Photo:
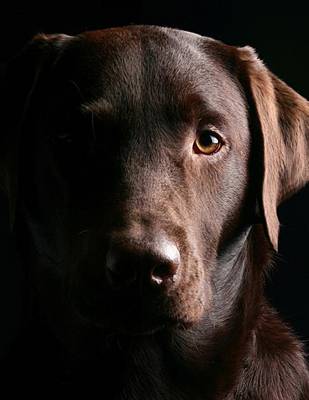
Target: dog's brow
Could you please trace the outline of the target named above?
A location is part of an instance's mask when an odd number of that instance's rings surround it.
[[[196,121],[199,123],[212,124],[216,126],[221,129],[228,125],[226,117],[223,113],[216,110],[209,104],[209,100],[205,98],[199,94],[191,94],[182,100],[182,114],[186,120]]]

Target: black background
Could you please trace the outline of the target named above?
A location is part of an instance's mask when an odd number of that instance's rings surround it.
[[[191,31],[222,40],[229,44],[254,46],[269,68],[305,97],[309,98],[309,45],[308,11],[298,3],[290,1],[288,5],[272,2],[211,1],[207,0],[188,2],[167,1],[163,2],[145,1],[121,3],[117,0],[101,1],[66,2],[58,1],[38,2],[28,1],[19,3],[12,1],[3,6],[0,15],[0,64],[2,69],[8,59],[14,55],[33,35],[39,32],[51,33],[60,32],[71,34],[78,33],[82,31],[129,24],[152,24],[168,26]],[[309,254],[308,250],[309,224],[309,186],[280,208],[279,213],[282,225],[277,265],[268,282],[267,289],[271,301],[299,336],[306,342],[309,338],[309,315],[307,309],[309,297]],[[18,261],[14,245],[14,240],[9,233],[6,198],[2,195],[0,199],[0,327],[0,354],[11,354],[13,348],[16,353],[24,351],[23,346],[28,346],[27,341],[36,334],[26,329],[30,316],[25,317],[25,291],[22,266]]]

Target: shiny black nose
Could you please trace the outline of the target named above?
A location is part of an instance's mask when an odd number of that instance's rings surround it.
[[[115,288],[121,288],[130,287],[140,283],[157,287],[165,287],[175,283],[180,264],[180,254],[176,245],[171,241],[165,238],[161,238],[149,243],[135,243],[129,240],[127,242],[122,239],[122,244],[114,244],[112,243],[106,257],[106,272],[108,281],[111,286]]]

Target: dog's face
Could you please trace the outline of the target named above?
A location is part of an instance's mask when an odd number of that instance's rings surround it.
[[[52,61],[46,59],[37,87],[26,128],[21,166],[21,188],[22,208],[37,251],[34,257],[39,281],[43,270],[48,269],[63,282],[63,290],[78,318],[101,327],[107,332],[145,333],[162,327],[178,325],[185,327],[206,319],[222,322],[228,317],[239,293],[243,274],[242,253],[254,217],[259,180],[254,177],[252,143],[256,141],[249,126],[249,107],[234,49],[218,42],[186,32],[158,28],[130,27],[83,34],[77,37],[53,37],[36,39],[49,45],[56,54]]]

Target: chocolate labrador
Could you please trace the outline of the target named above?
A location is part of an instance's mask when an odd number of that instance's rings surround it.
[[[11,130],[2,135],[1,180],[10,200],[11,223],[17,233],[25,261],[29,267],[40,306],[52,330],[73,356],[85,361],[86,369],[95,362],[97,374],[92,383],[100,385],[103,399],[296,400],[309,399],[309,378],[302,345],[267,302],[263,293],[264,280],[278,246],[279,223],[276,210],[278,205],[306,184],[309,179],[309,103],[270,72],[250,47],[235,47],[185,31],[153,26],[129,26],[82,33],[76,36],[39,34],[8,67],[5,118],[9,119]]]

